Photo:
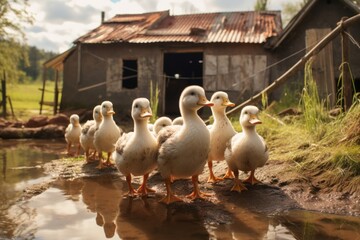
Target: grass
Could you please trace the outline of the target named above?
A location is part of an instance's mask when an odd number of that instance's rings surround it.
[[[26,120],[32,116],[39,114],[40,110],[41,90],[42,86],[42,82],[36,81],[37,82],[22,84],[7,84],[7,96],[9,96],[13,107],[14,113],[16,119]],[[45,92],[44,97],[44,101],[53,102],[54,100],[54,93],[49,91],[53,91],[54,87],[54,82],[47,81],[45,89],[50,92]],[[53,115],[53,107],[49,106],[43,105],[43,109],[42,114],[47,115]],[[11,119],[11,110],[9,100],[7,106],[7,113]]]
[[[305,115],[283,117],[281,120],[287,124],[283,125],[269,116],[270,115],[265,111],[260,114],[263,124],[257,126],[258,133],[263,136],[267,143],[270,150],[270,161],[288,162],[292,167],[292,170],[302,175],[306,179],[312,182],[318,183],[324,188],[347,192],[349,193],[360,192],[360,103],[358,99],[348,112],[342,114],[335,118],[330,118],[325,122],[317,122],[317,130],[312,130],[306,127]],[[238,119],[234,124],[235,128],[239,131]],[[322,137],[318,136],[321,128]]]

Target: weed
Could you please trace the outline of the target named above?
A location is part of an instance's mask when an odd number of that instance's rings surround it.
[[[159,95],[160,89],[159,91],[158,82],[154,87],[152,81],[150,81],[150,103],[152,112],[152,116],[150,120],[151,124],[152,122],[153,124],[158,117],[158,111],[159,99]]]

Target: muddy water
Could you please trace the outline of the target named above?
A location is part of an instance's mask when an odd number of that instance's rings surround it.
[[[0,147],[2,176],[1,180],[0,239],[360,239],[360,218],[344,216],[322,214],[315,212],[296,210],[274,215],[257,213],[246,208],[235,208],[226,203],[224,209],[229,209],[222,214],[214,213],[213,218],[209,217],[212,213],[211,206],[207,210],[207,218],[204,218],[204,210],[196,204],[184,203],[168,206],[158,203],[158,199],[153,196],[144,199],[140,198],[133,199],[124,197],[126,185],[123,179],[117,176],[105,176],[70,180],[58,179],[54,181],[50,188],[42,193],[27,200],[18,200],[22,190],[27,186],[38,182],[51,180],[49,176],[45,176],[40,165],[58,157],[54,152],[61,152],[65,147],[64,143],[36,142],[37,143],[7,144],[0,142]],[[53,149],[52,153],[47,153],[46,149]]]

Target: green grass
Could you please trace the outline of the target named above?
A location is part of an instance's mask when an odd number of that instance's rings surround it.
[[[349,111],[327,121],[317,123],[317,131],[311,130],[306,127],[305,115],[285,117],[280,120],[287,123],[284,126],[277,121],[270,117],[266,111],[260,114],[260,118],[264,123],[257,126],[257,132],[264,137],[268,145],[270,153],[270,161],[286,162],[293,166],[292,170],[297,172],[313,182],[321,182],[324,188],[352,193],[360,191],[360,103],[356,102]],[[238,120],[233,124],[239,131]],[[322,137],[319,139],[319,129],[321,129]],[[273,113],[272,117],[277,117]]]
[[[26,120],[30,117],[39,114],[40,110],[41,90],[42,86],[42,82],[36,82],[32,83],[20,84],[7,84],[7,96],[10,97],[13,108],[14,114],[16,119],[22,120]],[[54,82],[47,81],[45,89],[52,92],[45,92],[44,97],[44,101],[53,102],[54,100],[54,92],[53,94],[54,86]],[[42,115],[53,115],[53,107],[49,106],[43,105]],[[9,101],[7,103],[7,110],[8,118],[11,118],[11,109]]]

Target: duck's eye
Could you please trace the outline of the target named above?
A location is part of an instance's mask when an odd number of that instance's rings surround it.
[[[138,105],[136,103],[135,108],[138,108]]]
[[[217,96],[216,99],[220,99],[220,96]]]
[[[246,112],[245,110],[244,114],[248,114],[247,110]]]
[[[195,92],[191,92],[190,95],[195,95]]]

